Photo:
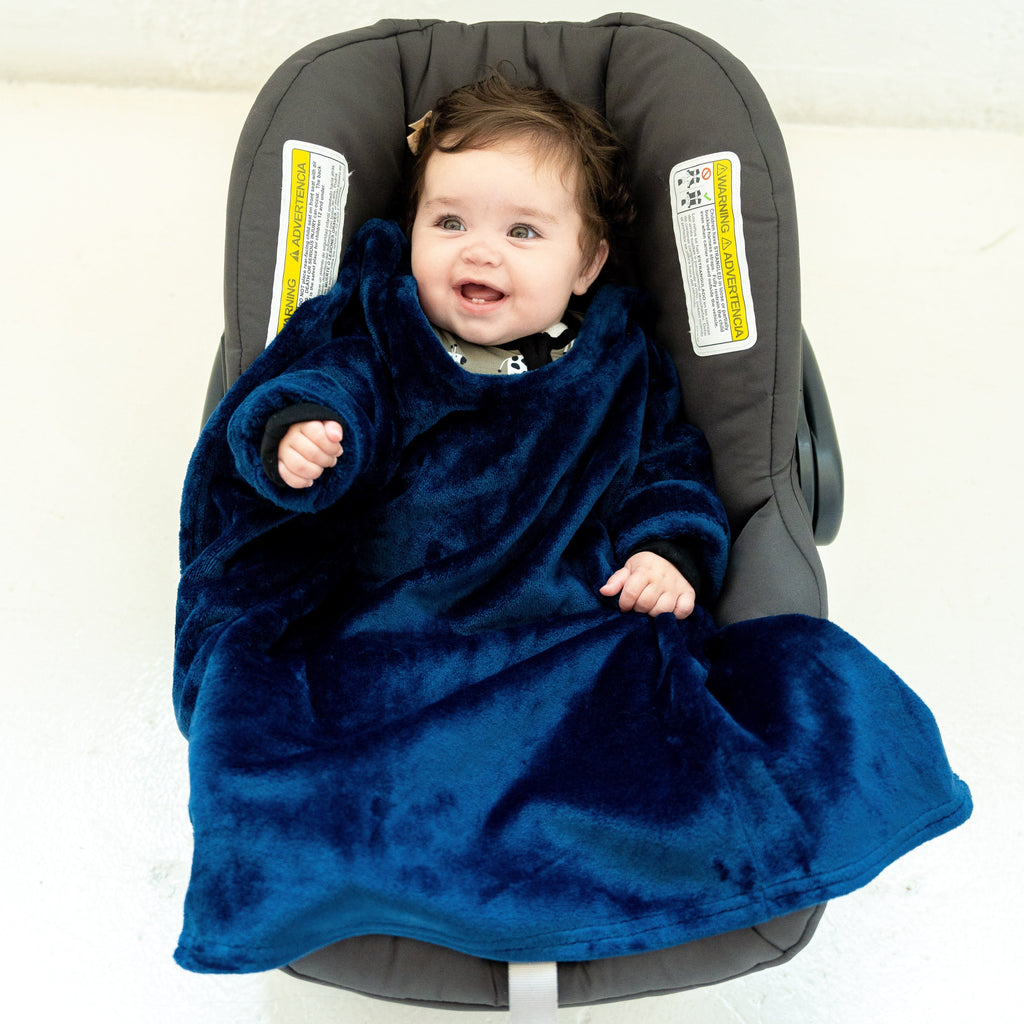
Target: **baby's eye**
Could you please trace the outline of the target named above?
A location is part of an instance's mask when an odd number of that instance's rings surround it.
[[[528,239],[537,237],[537,233],[534,229],[527,225],[520,224],[512,227],[509,231],[509,236],[516,239]]]
[[[464,230],[464,226],[459,218],[454,216],[445,216],[438,221],[438,226],[447,231],[459,231]]]

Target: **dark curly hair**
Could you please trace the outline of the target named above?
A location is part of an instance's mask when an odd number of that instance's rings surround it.
[[[408,193],[409,225],[413,222],[420,199],[427,162],[433,152],[455,153],[466,150],[483,149],[508,140],[525,140],[542,158],[560,161],[566,169],[575,171],[576,203],[583,222],[580,244],[585,263],[593,260],[602,241],[608,241],[613,252],[634,218],[625,151],[603,118],[593,110],[566,99],[549,89],[515,84],[496,71],[478,81],[455,90],[439,100],[420,135]]]

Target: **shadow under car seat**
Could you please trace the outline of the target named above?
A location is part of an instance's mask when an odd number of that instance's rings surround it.
[[[513,67],[518,81],[543,84],[602,113],[628,148],[640,239],[632,266],[635,279],[654,297],[657,336],[678,365],[688,419],[704,431],[712,449],[716,482],[734,537],[726,583],[715,616],[721,624],[781,613],[827,614],[825,582],[816,544],[833,540],[842,515],[842,471],[832,419],[816,362],[801,327],[797,233],[792,181],[779,127],[759,86],[741,63],[716,43],[685,28],[637,15],[617,14],[584,23],[479,23],[390,20],[316,41],[290,57],[267,82],[252,107],[238,144],[229,187],[225,276],[225,329],[207,393],[206,415],[273,336],[282,314],[281,263],[291,238],[293,201],[307,189],[288,171],[286,153],[321,152],[342,168],[331,216],[319,235],[330,282],[351,235],[370,217],[395,215],[406,161],[406,126],[427,111],[438,97],[500,64]],[[789,960],[810,940],[824,909],[818,905],[748,928],[645,954],[557,965],[561,1005],[599,1003],[716,983]],[[363,935],[330,945],[286,967],[294,976],[410,1004],[466,1009],[493,1009],[508,1006],[508,966],[406,938]],[[751,337],[697,354],[701,341],[690,333],[694,303],[710,301],[684,282],[679,170],[723,154],[737,176],[731,196],[746,262],[740,265]]]

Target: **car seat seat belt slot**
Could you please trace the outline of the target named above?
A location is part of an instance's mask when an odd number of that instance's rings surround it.
[[[535,963],[509,963],[509,1005],[511,1024],[556,1024],[558,1007],[558,991],[557,962],[539,962]]]

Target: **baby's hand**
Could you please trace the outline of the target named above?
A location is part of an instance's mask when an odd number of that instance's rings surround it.
[[[343,432],[340,424],[333,421],[306,421],[292,424],[288,429],[278,446],[278,473],[287,486],[296,489],[308,488],[319,478],[325,469],[334,467],[343,451],[342,444]]]
[[[696,595],[694,589],[674,565],[663,557],[647,551],[640,551],[630,557],[623,568],[614,573],[600,590],[601,595],[612,597],[619,593],[619,608],[624,611],[635,611],[653,616],[669,612],[679,619],[686,619],[694,609]]]

